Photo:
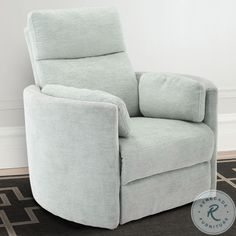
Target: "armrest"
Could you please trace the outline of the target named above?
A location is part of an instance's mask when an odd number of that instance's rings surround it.
[[[57,215],[72,221],[90,225],[108,228],[115,228],[119,222],[119,188],[120,184],[119,167],[118,124],[118,115],[117,106],[107,103],[87,102],[62,98],[57,98],[45,95],[41,93],[40,89],[35,86],[29,86],[24,91],[24,103],[28,158],[32,191],[35,198],[41,205]]]
[[[51,84],[53,85],[47,85],[42,89],[42,93],[51,96],[62,98],[74,99],[79,101],[92,102],[97,102],[108,103],[116,105],[118,108],[118,126],[119,136],[126,137],[128,137],[130,133],[131,129],[131,120],[125,104],[120,98],[109,93],[102,91],[98,90],[82,89],[71,87],[59,85],[55,85]]]
[[[172,119],[183,120],[194,122],[202,122],[204,118],[205,110],[205,94],[206,96],[205,86],[195,80],[189,79],[182,75],[178,75],[167,73],[149,73],[151,72],[142,74],[139,83],[139,104],[140,110],[143,115],[147,117]]]
[[[213,83],[208,80],[196,76],[181,74],[187,78],[199,81],[205,88],[206,92],[205,103],[205,114],[203,122],[211,128],[215,135],[215,146],[211,161],[211,189],[216,189],[216,180],[217,166],[216,162],[217,144],[217,111],[218,95],[218,91],[216,87]],[[137,72],[136,75],[137,80],[139,83],[140,77],[146,72]]]
[[[205,88],[206,92],[205,105],[205,114],[203,122],[207,124],[213,131],[215,134],[217,131],[217,103],[218,91],[216,86],[210,81],[206,79],[195,76],[183,74],[179,74],[186,77],[190,79],[196,80],[202,84]],[[139,82],[141,77],[145,72],[136,72],[136,77],[138,82]]]
[[[196,80],[203,84],[206,90],[205,112],[205,116],[203,122],[209,126],[216,135],[217,132],[217,113],[218,95],[218,90],[216,86],[210,81],[206,79],[200,77],[189,75],[184,75],[186,74],[182,75],[191,79]]]
[[[209,126],[211,128],[215,135],[215,146],[213,154],[211,161],[211,189],[216,189],[217,179],[217,160],[216,162],[217,156],[217,113],[218,95],[218,91],[216,86],[210,81],[206,79],[195,76],[187,75],[185,75],[185,76],[198,81],[202,83],[205,87],[206,91],[205,112],[205,116],[203,122]]]

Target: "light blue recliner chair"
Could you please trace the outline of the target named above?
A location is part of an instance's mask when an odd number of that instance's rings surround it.
[[[44,208],[50,212],[65,219],[87,225],[113,229],[121,224],[189,203],[202,191],[216,188],[216,122],[217,90],[210,82],[193,76],[157,73],[134,73],[125,50],[117,11],[113,8],[83,8],[74,10],[50,10],[36,11],[29,14],[25,32],[36,84],[25,88],[24,95],[25,119],[30,180],[34,198]]]

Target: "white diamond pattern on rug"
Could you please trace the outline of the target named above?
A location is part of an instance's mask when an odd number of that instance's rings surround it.
[[[5,210],[1,209],[0,210],[0,218],[2,222],[2,224],[0,224],[0,227],[4,227],[6,230],[9,236],[17,236],[17,235],[14,229],[14,226],[25,225],[30,224],[34,224],[39,223],[39,221],[33,211],[41,208],[38,206],[34,206],[32,207],[24,207],[23,210],[24,210],[26,215],[28,216],[29,220],[25,221],[13,222],[11,222]],[[19,202],[20,201],[25,201],[34,199],[31,197],[27,197],[23,196],[22,192],[20,191],[18,187],[3,187],[5,188],[0,188],[0,207],[5,207],[10,206],[12,205],[8,197],[7,198],[7,193],[10,191],[12,191],[15,195]]]

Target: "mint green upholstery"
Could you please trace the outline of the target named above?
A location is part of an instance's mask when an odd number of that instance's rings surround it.
[[[81,101],[90,102],[97,102],[110,103],[116,105],[118,109],[118,122],[119,136],[126,137],[128,137],[130,133],[131,129],[131,120],[130,118],[125,104],[120,98],[105,92],[97,90],[81,89],[59,85],[47,85],[42,89],[42,93],[47,94],[47,95],[56,97],[74,99]]]
[[[44,95],[37,87],[32,85],[26,88],[24,92],[24,102],[27,143],[27,148],[31,187],[34,198],[41,206],[56,215],[69,220],[87,225],[96,226],[107,228],[115,228],[119,223],[120,208],[119,201],[120,180],[119,171],[118,120],[118,112],[117,108],[114,104],[99,102],[88,102],[71,99],[60,98]]]
[[[56,10],[51,10],[33,11],[28,16],[28,25],[27,25],[32,43],[33,41],[32,47],[35,59],[38,60],[53,59],[80,58],[97,56],[125,51],[118,14],[115,8],[100,8],[99,10],[95,8],[80,8],[82,9]]]
[[[121,98],[124,101],[131,116],[135,116],[139,113],[138,100],[138,88],[136,78],[128,57],[125,51],[117,10],[113,8],[82,8],[73,10],[50,10],[36,11],[29,14],[27,27],[25,31],[27,42],[31,56],[31,60],[34,73],[35,81],[38,86],[43,87],[47,84],[57,84],[81,88],[103,90]]]
[[[145,73],[140,77],[139,88],[139,104],[141,113],[146,117],[164,118],[184,120],[195,122],[202,122],[204,118],[205,110],[205,99],[206,93],[204,85],[197,81],[181,75],[158,73]]]
[[[127,138],[120,138],[120,153],[122,160],[122,168],[121,177],[123,185],[135,180],[170,171],[194,165],[203,162],[211,161],[214,147],[214,133],[208,126],[202,123],[192,123],[178,120],[164,119],[158,119],[142,117],[138,117],[136,118],[132,118],[131,129],[131,135]]]
[[[204,162],[192,166],[172,171],[150,176],[150,177],[131,182],[129,184],[121,186],[121,217],[120,222],[121,224],[147,216],[178,207],[184,205],[193,201],[198,194],[209,188],[211,180],[210,179],[210,162]],[[175,224],[175,219],[170,219],[171,224]]]
[[[185,75],[148,73],[134,73],[126,53],[117,12],[114,8],[83,8],[67,10],[51,10],[35,11],[29,14],[27,26],[25,33],[36,84],[26,88],[24,92],[24,105],[28,160],[32,192],[35,199],[43,208],[56,215],[71,221],[91,226],[113,229],[121,224],[189,203],[203,191],[216,188],[217,105],[217,89],[211,82],[197,77]]]

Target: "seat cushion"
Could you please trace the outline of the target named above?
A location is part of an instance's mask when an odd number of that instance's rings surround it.
[[[131,135],[127,138],[120,138],[120,154],[122,161],[122,169],[121,174],[122,184],[124,185],[132,181],[153,175],[165,172],[190,166],[210,160],[213,154],[214,140],[214,135],[211,129],[206,125],[202,123],[193,123],[177,120],[150,118],[138,117],[136,118],[131,118]]]
[[[141,113],[146,117],[164,118],[185,120],[195,122],[202,122],[204,118],[205,110],[205,102],[206,90],[204,85],[200,82],[192,79],[183,75],[172,74],[162,73],[145,73],[140,77],[139,88],[139,104]]]
[[[130,126],[131,120],[128,113],[125,103],[118,97],[117,97],[105,92],[97,90],[81,89],[77,89],[77,88],[58,85],[46,85],[42,90],[43,93],[48,95],[51,96],[64,98],[75,99],[82,101],[95,102],[111,103],[117,106],[118,110],[118,122],[119,136],[126,137],[128,137],[130,132]]]

